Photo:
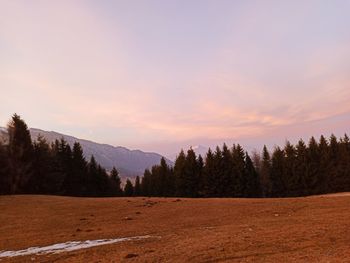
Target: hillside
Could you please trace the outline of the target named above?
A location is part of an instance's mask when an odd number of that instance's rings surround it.
[[[10,250],[15,251],[35,246],[42,247],[70,241],[78,241],[108,239],[116,239],[120,242],[90,248],[54,254],[21,256],[9,258],[0,258],[1,262],[216,262],[350,262],[350,195],[333,195],[278,199],[214,199],[136,198],[78,198],[47,196],[0,196],[0,256]],[[118,239],[129,236],[129,239]]]
[[[36,140],[40,133],[49,143],[53,142],[57,139],[63,138],[72,146],[75,141],[79,142],[83,148],[84,154],[88,161],[93,154],[98,163],[108,170],[111,170],[113,166],[117,167],[122,177],[131,177],[143,174],[144,170],[151,167],[156,164],[159,164],[162,156],[156,153],[146,152],[139,150],[130,150],[124,147],[119,146],[115,147],[107,144],[101,144],[90,141],[77,138],[72,136],[59,133],[52,131],[46,131],[39,129],[31,128],[30,131],[32,139]],[[2,141],[6,141],[6,130],[2,127],[0,130],[0,137]],[[172,165],[171,161],[167,159],[168,164]]]

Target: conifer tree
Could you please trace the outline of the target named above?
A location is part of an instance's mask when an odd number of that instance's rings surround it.
[[[252,161],[250,157],[246,151],[245,156],[245,160],[244,175],[246,183],[245,188],[244,196],[247,197],[260,197],[261,195],[261,187],[258,174],[255,169]]]
[[[264,145],[263,149],[261,165],[260,174],[260,180],[262,188],[262,193],[263,197],[267,197],[270,196],[271,190],[271,182],[270,178],[271,168],[271,162],[270,155],[267,149],[266,145]]]
[[[31,139],[29,130],[26,124],[18,114],[14,114],[11,120],[8,125],[9,144],[8,147],[8,160],[10,175],[10,192],[14,194],[25,193],[26,191],[25,187],[29,180],[33,172],[32,169],[32,165],[33,147]]]
[[[62,177],[58,176],[55,172],[55,167],[54,158],[51,150],[49,145],[46,140],[43,136],[39,135],[37,139],[33,144],[34,151],[33,152],[33,174],[28,182],[27,187],[31,193],[48,194],[58,194],[62,183]]]
[[[185,196],[186,194],[186,189],[185,191],[186,185],[185,170],[186,156],[183,150],[182,149],[180,153],[178,156],[175,161],[174,169],[175,183],[175,195],[178,196]]]
[[[349,191],[350,187],[350,142],[349,138],[346,133],[344,136],[345,137],[340,139],[338,153],[339,157],[338,161],[338,165],[336,173],[336,176],[334,184],[337,187],[333,190],[339,192]]]
[[[342,158],[340,154],[340,148],[341,142],[339,142],[334,134],[332,134],[329,140],[329,163],[328,172],[325,176],[325,177],[329,177],[325,179],[329,182],[329,187],[328,189],[326,185],[324,188],[327,188],[323,191],[326,192],[334,192],[339,191],[339,186],[341,185],[340,181],[342,180],[339,178],[341,175],[341,167],[340,162]]]
[[[221,160],[217,163],[221,166],[217,169],[220,170],[220,175],[216,178],[220,180],[218,184],[219,189],[217,189],[221,196],[225,197],[229,197],[234,196],[235,188],[235,178],[236,175],[234,169],[233,157],[231,152],[226,145],[224,143],[221,152]]]
[[[67,175],[64,181],[63,185],[67,195],[78,196],[88,195],[88,179],[86,175],[87,173],[87,164],[83,155],[83,151],[80,144],[76,141],[73,146],[72,156],[71,163],[71,170],[67,172]]]
[[[211,197],[215,195],[215,190],[213,186],[215,185],[214,180],[215,182],[215,173],[214,156],[211,150],[212,149],[209,149],[206,155],[205,161],[205,165],[203,169],[203,176],[201,186],[201,195],[205,197]]]
[[[232,150],[233,170],[233,175],[232,192],[234,197],[243,197],[245,193],[246,178],[245,177],[245,154],[243,148],[238,144],[234,146]]]
[[[198,174],[197,191],[199,197],[203,197],[204,195],[203,187],[204,173],[204,161],[201,155],[199,155],[197,159]]]
[[[296,147],[296,160],[294,177],[295,187],[292,191],[292,196],[299,196],[306,195],[307,193],[306,177],[305,177],[307,170],[308,166],[307,165],[307,148],[303,140],[300,139]]]
[[[134,192],[134,188],[130,180],[131,179],[127,179],[124,189],[124,195],[128,197],[133,196]]]
[[[311,138],[308,145],[307,152],[307,167],[305,175],[306,195],[316,194],[319,193],[318,184],[318,176],[320,171],[319,168],[320,162],[319,149],[318,144],[314,137],[311,137]]]
[[[217,146],[215,152],[214,151],[213,168],[213,177],[211,183],[212,183],[211,188],[212,196],[215,197],[220,197],[224,188],[229,187],[231,186],[229,185],[223,185],[223,181],[224,176],[222,168],[223,166],[223,155],[221,150],[219,146]]]
[[[334,162],[331,158],[330,146],[327,141],[325,137],[321,135],[318,146],[318,153],[319,157],[318,162],[318,172],[315,185],[315,193],[319,193],[318,194],[327,192],[328,187],[329,189],[334,188],[326,182],[330,182],[330,178],[334,176],[329,173],[332,173],[333,168],[335,168],[335,159]]]
[[[283,170],[283,174],[281,174],[282,180],[282,182],[285,187],[285,191],[284,195],[289,196],[295,196],[297,193],[299,186],[299,181],[297,176],[296,175],[296,150],[294,146],[288,141],[287,141],[283,151],[284,151],[285,157],[283,165],[284,165]]]
[[[93,155],[92,155],[88,164],[87,184],[87,195],[90,196],[98,196],[98,191],[97,187],[98,183],[98,165]]]
[[[98,163],[97,173],[98,177],[98,181],[97,188],[98,196],[108,196],[109,194],[110,185],[110,181],[107,174],[106,170],[99,164]]]
[[[119,177],[119,173],[115,167],[113,167],[110,174],[111,180],[111,195],[114,196],[120,196],[122,195],[121,182],[121,178]]]
[[[143,176],[141,180],[141,189],[142,195],[147,196],[153,196],[152,192],[151,191],[151,177],[152,175],[149,169],[146,169]]]
[[[0,142],[0,195],[3,194],[10,194],[11,188],[11,184],[9,175],[10,173],[8,166],[8,159],[6,147]]]
[[[278,147],[276,147],[272,155],[271,162],[271,170],[270,174],[271,188],[271,196],[274,197],[284,197],[286,192],[286,188],[282,179],[282,177],[284,173],[284,154],[282,150]]]
[[[141,196],[141,191],[140,178],[141,177],[137,176],[135,182],[134,190],[133,195],[136,196]]]
[[[184,196],[187,197],[197,197],[198,195],[198,191],[199,171],[196,154],[192,148],[191,148],[187,151],[187,155],[185,160],[184,175],[185,183]]]

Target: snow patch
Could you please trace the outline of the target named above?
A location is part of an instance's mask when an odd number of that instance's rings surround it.
[[[145,235],[147,236],[123,237],[125,238],[107,239],[92,240],[80,241],[69,241],[64,243],[60,243],[42,247],[31,247],[26,249],[14,251],[0,251],[0,258],[9,257],[23,256],[37,254],[51,254],[51,253],[55,254],[63,252],[75,251],[76,250],[88,248],[98,246],[110,244],[127,241],[147,239],[153,236]]]

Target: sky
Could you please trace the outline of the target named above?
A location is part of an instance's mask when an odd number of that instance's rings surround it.
[[[13,113],[18,113],[32,127],[55,131],[98,142],[157,152],[169,156],[191,145],[215,146],[224,142],[228,144],[240,143],[248,149],[261,149],[262,145],[283,145],[287,139],[293,142],[322,134],[341,136],[350,131],[350,0],[303,0],[290,1],[158,0],[93,1],[66,0],[54,1],[0,0],[0,126],[5,126]]]

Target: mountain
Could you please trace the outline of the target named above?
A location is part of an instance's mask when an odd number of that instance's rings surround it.
[[[200,154],[203,158],[203,159],[205,158],[207,153],[209,149],[208,147],[200,145],[195,145],[197,146],[192,146],[183,149],[185,153],[186,153],[189,148],[192,148],[198,157]],[[168,158],[173,161],[175,161],[179,153],[173,153],[175,154],[168,155],[167,158]]]
[[[138,175],[143,175],[144,169],[150,168],[154,165],[159,164],[162,157],[160,154],[149,152],[144,152],[140,150],[130,150],[124,147],[119,146],[115,147],[107,144],[101,144],[94,142],[59,133],[52,131],[46,131],[34,128],[30,128],[32,140],[36,140],[40,134],[42,136],[50,143],[58,139],[64,138],[72,147],[75,142],[79,142],[83,149],[85,158],[89,160],[93,154],[97,162],[103,167],[110,171],[114,165],[119,170],[121,177],[134,177]],[[0,127],[0,136],[2,141],[6,141],[7,132],[6,129]],[[172,161],[165,159],[169,165],[173,165]]]
[[[198,157],[198,155],[200,155],[204,158],[205,158],[207,153],[209,149],[208,147],[200,145],[196,145],[198,146],[193,146],[192,148]]]

